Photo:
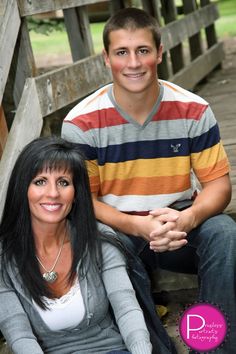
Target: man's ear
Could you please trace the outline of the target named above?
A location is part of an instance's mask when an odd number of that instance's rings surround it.
[[[163,50],[163,46],[161,43],[157,51],[157,64],[160,64],[162,61]]]
[[[102,51],[103,59],[104,57],[104,62],[106,66],[106,67],[110,68],[110,62],[108,54],[104,48]]]

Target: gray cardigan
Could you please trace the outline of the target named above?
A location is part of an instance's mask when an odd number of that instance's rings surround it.
[[[0,278],[0,329],[13,352],[17,354],[39,354],[43,353],[62,354],[105,354],[112,350],[121,350],[126,348],[133,354],[151,354],[152,351],[148,333],[142,312],[137,301],[131,284],[127,274],[124,257],[116,247],[104,242],[102,246],[103,264],[101,274],[94,273],[90,267],[86,276],[79,279],[82,294],[86,310],[85,316],[79,325],[69,330],[52,331],[46,325],[33,305],[31,299],[24,288],[19,276],[15,267],[8,265],[8,275],[12,285],[8,288]],[[113,320],[109,310],[109,301],[112,306],[115,315],[119,330]],[[85,262],[89,262],[88,256]]]

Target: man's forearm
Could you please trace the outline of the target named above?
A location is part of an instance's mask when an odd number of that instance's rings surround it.
[[[187,232],[196,227],[207,219],[224,211],[231,199],[231,185],[230,180],[228,174],[213,181],[204,184],[202,190],[197,197],[191,207],[181,212],[180,223],[182,218],[189,219],[189,225],[182,228]]]
[[[93,201],[96,218],[103,223],[115,229],[127,234],[131,234],[135,236],[135,231],[133,225],[134,224],[133,219],[134,216],[122,212],[109,205],[106,204],[94,198],[93,197]]]
[[[150,240],[150,234],[154,231],[161,237],[165,237],[164,235],[174,228],[176,220],[176,216],[174,215],[169,216],[165,222],[161,222],[155,216],[151,215],[143,216],[135,215],[131,215],[121,212],[114,208],[102,202],[98,201],[95,196],[93,199],[96,218],[103,223],[111,227],[124,233],[129,235],[141,237],[149,242]],[[178,232],[178,235],[185,237],[185,232]]]

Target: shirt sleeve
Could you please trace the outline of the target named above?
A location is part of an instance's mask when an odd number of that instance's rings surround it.
[[[6,341],[11,350],[16,354],[44,354],[34,335],[28,318],[14,289],[7,285],[6,285],[1,276],[0,277],[0,329]]]
[[[216,179],[228,173],[230,169],[229,162],[224,148],[221,140],[220,135],[219,127],[216,120],[214,115],[209,105],[199,120],[195,121],[192,125],[190,130],[191,152],[191,164],[193,168],[194,172],[201,183],[208,182]]]
[[[152,350],[149,333],[146,326],[142,310],[141,309],[136,298],[135,293],[127,273],[124,257],[116,247],[104,241],[102,248],[103,254],[103,269],[102,274],[103,280],[108,297],[114,312],[115,317],[121,334],[127,348],[132,354],[151,354]]]
[[[86,160],[90,184],[90,188],[92,193],[99,193],[100,185],[100,176],[99,169],[97,161],[97,152],[96,145],[94,139],[91,135],[90,131],[83,131],[77,126],[69,121],[64,121],[62,126],[62,130],[61,134],[62,138],[72,142],[77,143],[84,155]]]

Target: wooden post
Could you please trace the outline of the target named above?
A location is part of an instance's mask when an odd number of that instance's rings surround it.
[[[14,117],[15,111],[20,101],[26,79],[29,77],[35,76],[37,73],[29,35],[26,20],[25,18],[22,18],[18,36],[15,46],[13,55],[10,61],[11,63],[7,82],[5,88],[4,94],[3,101],[4,112],[7,118],[9,124],[9,116]]]
[[[123,8],[125,8],[125,1],[123,0],[113,0],[109,1],[109,11],[111,15],[115,14],[118,11]]]
[[[26,18],[22,18],[21,23],[20,29],[16,44],[9,75],[7,89],[5,94],[7,96],[9,103],[12,99],[15,109],[19,104],[24,87],[26,79],[29,77],[33,77],[37,75],[37,71],[33,54],[29,33],[27,26]]]
[[[18,33],[20,26],[20,19],[19,12],[17,6],[17,2],[14,0],[1,0],[0,11],[0,104],[1,104],[9,72],[16,42]]]
[[[206,36],[208,47],[209,48],[215,44],[216,42],[217,44],[217,37],[214,23],[209,26],[207,26],[205,30]],[[210,4],[210,0],[200,0],[200,3],[202,7],[203,7]]]
[[[143,9],[151,15],[156,18],[160,26],[162,26],[162,20],[160,6],[160,0],[142,0],[142,5]]]
[[[1,157],[7,140],[8,133],[8,129],[4,113],[2,106],[0,106],[0,159]]]
[[[2,156],[0,163],[0,189],[1,193],[0,202],[0,220],[5,202],[6,191],[6,187],[8,183],[11,171],[19,153],[24,146],[29,142],[35,138],[39,136],[41,131],[43,122],[40,104],[36,87],[34,79],[27,79],[22,95],[12,126],[8,135],[8,137]]]
[[[142,0],[142,5],[143,9],[147,12],[152,16],[156,18],[158,22],[160,27],[161,27],[162,20],[161,19],[160,8],[159,4],[160,6],[159,0]],[[158,76],[160,79],[164,79],[166,80],[169,78],[170,74],[170,70],[168,60],[168,56],[167,52],[164,52],[162,57],[162,61],[161,64],[158,65]]]
[[[200,32],[198,32],[189,39],[190,52],[191,56],[191,60],[193,60],[202,54],[202,49],[201,36]],[[197,8],[196,0],[183,0],[183,9],[185,14],[187,14],[192,12],[196,10]]]
[[[170,50],[171,61],[172,65],[173,72],[174,74],[180,70],[184,67],[184,63],[183,48],[181,43],[176,46]],[[162,13],[166,24],[170,22],[175,21],[177,18],[177,9],[174,0],[170,0],[166,1],[167,0],[161,0],[162,6]]]
[[[63,10],[64,14],[65,25],[67,30],[68,37],[71,49],[72,57],[74,62],[78,60],[82,59],[93,54],[94,54],[93,44],[91,34],[89,27],[89,19],[87,11],[86,6],[77,7]]]

